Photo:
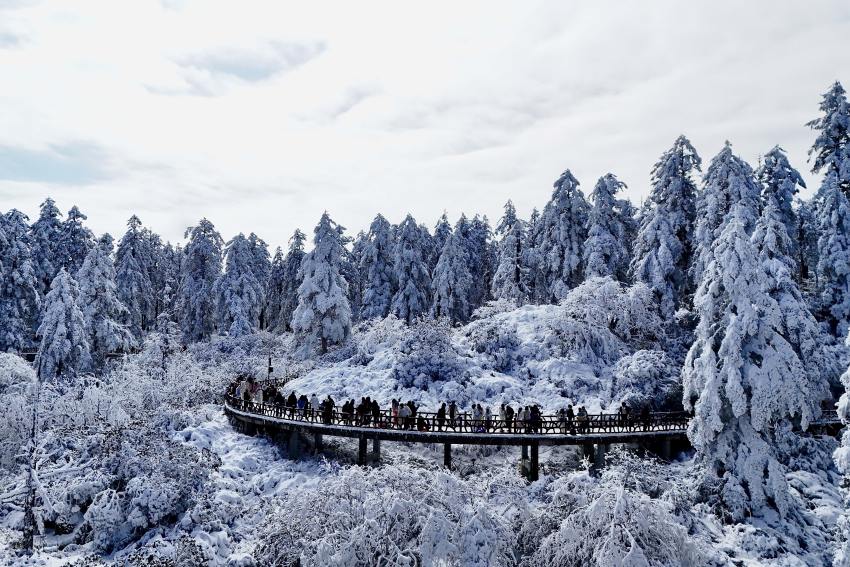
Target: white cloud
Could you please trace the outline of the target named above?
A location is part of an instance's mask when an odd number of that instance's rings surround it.
[[[310,231],[324,208],[353,231],[366,227],[377,211],[398,222],[407,211],[431,225],[445,207],[452,214],[480,212],[497,217],[505,200],[512,197],[523,214],[544,205],[561,170],[571,168],[588,192],[599,176],[611,170],[629,185],[629,195],[636,201],[646,194],[650,166],[680,132],[689,136],[707,162],[728,137],[740,155],[753,162],[777,142],[787,149],[794,165],[807,172],[806,151],[814,136],[802,125],[816,114],[820,95],[834,79],[850,82],[850,5],[840,1],[818,3],[732,2],[599,3],[572,5],[545,2],[383,3],[301,3],[184,1],[119,3],[103,0],[83,4],[18,2],[8,19],[23,39],[0,51],[1,144],[7,158],[84,141],[102,154],[84,154],[64,179],[34,175],[0,181],[4,203],[34,214],[44,195],[51,194],[64,209],[79,203],[95,230],[119,233],[133,211],[167,238],[180,239],[184,227],[207,215],[226,236],[254,230],[272,244],[284,244],[295,226]],[[73,179],[88,171],[110,174]]]

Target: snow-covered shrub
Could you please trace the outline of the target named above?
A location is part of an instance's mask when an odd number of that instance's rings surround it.
[[[3,409],[0,413],[0,468],[12,469],[23,446],[28,442],[32,423],[32,404],[36,378],[35,373],[31,365],[17,355],[5,353],[0,353],[0,405]]]
[[[397,358],[393,370],[394,377],[403,387],[415,387],[426,390],[432,382],[461,381],[463,377],[463,366],[459,355],[451,341],[451,331],[446,321],[423,321],[411,326],[405,333],[397,348]]]
[[[468,340],[472,351],[482,356],[485,368],[496,370],[500,372],[507,372],[511,370],[518,364],[522,364],[522,356],[519,352],[520,342],[517,332],[516,324],[507,324],[495,318],[485,318],[474,322],[464,327],[461,332]]]
[[[633,408],[638,408],[648,403],[654,408],[668,408],[673,403],[681,403],[681,391],[679,387],[680,368],[663,351],[651,350],[640,350],[620,359],[614,367],[611,394],[611,401],[617,406],[621,401]]]

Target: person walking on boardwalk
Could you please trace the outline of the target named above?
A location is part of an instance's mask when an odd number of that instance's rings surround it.
[[[500,431],[504,432],[504,429],[506,421],[506,417],[505,404],[501,403],[498,415],[499,427]]]
[[[444,401],[440,407],[437,411],[436,415],[437,427],[439,431],[443,431],[443,428],[445,424],[446,418],[446,405]]]
[[[315,422],[319,415],[319,406],[320,402],[317,396],[314,392],[310,398],[310,415]]]
[[[489,406],[487,406],[484,413],[485,421],[485,432],[490,432],[492,428],[492,414],[491,410]]]
[[[372,400],[370,410],[371,410],[373,425],[377,428],[382,426],[381,421],[381,417],[380,408],[377,400]]]
[[[452,400],[449,405],[449,423],[450,427],[454,430],[456,428],[457,408],[456,404],[454,400]]]
[[[407,430],[410,426],[409,422],[411,418],[411,407],[407,404],[402,404],[399,409],[399,420],[402,425],[402,429]]]
[[[393,427],[398,427],[399,402],[397,399],[393,398],[391,402],[391,407],[392,423]]]
[[[290,419],[294,418],[297,404],[297,399],[296,394],[294,391],[288,396],[286,405],[287,407]]]
[[[514,409],[510,405],[506,405],[505,408],[505,421],[504,421],[507,433],[512,433],[512,430],[514,418]]]
[[[651,428],[651,417],[649,405],[645,403],[641,408],[640,417],[643,428],[643,431],[649,431]]]
[[[584,406],[580,406],[578,410],[577,420],[579,432],[583,434],[588,433],[589,429],[589,417],[586,410]]]
[[[574,423],[575,416],[572,404],[569,404],[566,410],[565,415],[568,429],[570,433],[574,435],[576,432],[575,428]]]

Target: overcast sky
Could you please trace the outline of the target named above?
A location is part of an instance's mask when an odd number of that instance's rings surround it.
[[[775,144],[781,144],[812,187],[818,180],[808,172],[807,151],[815,135],[803,124],[817,115],[820,96],[835,79],[850,87],[850,2],[717,2],[466,2],[216,2],[209,0],[68,1],[0,0],[0,209],[18,208],[35,218],[40,201],[51,195],[63,211],[77,203],[96,232],[123,233],[125,221],[133,212],[167,239],[181,240],[185,227],[206,215],[228,239],[236,233],[254,231],[273,245],[283,245],[297,226],[310,233],[324,209],[353,233],[366,227],[378,211],[398,223],[408,211],[431,227],[445,208],[453,221],[461,211],[497,218],[509,197],[524,217],[548,200],[554,180],[569,167],[588,195],[599,176],[612,171],[628,184],[627,195],[637,203],[647,194],[650,166],[681,132],[689,137],[707,164],[726,139],[752,164]]]

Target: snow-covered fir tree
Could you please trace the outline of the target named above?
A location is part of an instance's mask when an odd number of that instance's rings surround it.
[[[414,320],[427,312],[430,305],[430,277],[425,254],[427,250],[428,240],[428,235],[423,233],[412,216],[408,214],[397,230],[397,239],[394,254],[394,264],[395,276],[398,287],[391,304],[391,313],[404,320],[409,324]]]
[[[479,307],[490,297],[490,288],[495,268],[495,260],[493,254],[491,229],[487,217],[482,217],[475,215],[469,225],[466,237],[466,251],[469,263],[469,272],[472,279],[469,294],[469,301],[472,309]]]
[[[168,242],[162,248],[161,258],[162,262],[163,286],[161,291],[162,297],[163,312],[157,318],[158,322],[161,315],[167,314],[169,320],[173,320],[175,312],[176,302],[181,279],[183,257],[184,257],[182,248],[179,244],[175,246]],[[155,328],[158,324],[159,323],[155,323]]]
[[[41,304],[38,279],[31,254],[29,228],[26,215],[15,208],[4,215],[0,215],[0,290],[0,351],[20,351],[29,349],[34,346],[36,328],[38,324]]]
[[[525,223],[517,218],[515,209],[512,202],[508,201],[505,206],[505,212],[498,225],[496,231],[502,238],[498,245],[498,260],[491,286],[491,293],[493,298],[513,301],[519,306],[529,298],[528,279],[529,268],[524,263],[525,252],[528,244]]]
[[[362,271],[365,277],[361,315],[361,319],[384,318],[389,314],[392,299],[396,289],[396,285],[393,256],[395,247],[392,226],[380,213],[375,218],[371,224],[362,255]]]
[[[302,263],[305,256],[304,243],[307,237],[302,231],[296,229],[289,242],[289,248],[284,259],[283,284],[283,289],[281,293],[281,309],[278,318],[279,322],[278,331],[280,332],[292,330],[291,323],[293,314],[298,304],[298,288],[301,282],[299,275]]]
[[[39,293],[42,295],[46,294],[59,268],[59,263],[57,246],[59,242],[62,225],[60,212],[53,199],[48,197],[41,204],[39,217],[30,229],[31,253],[35,272],[39,282]]]
[[[694,282],[701,281],[703,271],[710,258],[712,245],[721,232],[728,216],[734,207],[739,207],[738,214],[743,222],[746,233],[751,235],[761,211],[761,192],[751,167],[743,160],[733,154],[731,144],[727,141],[721,151],[712,159],[705,176],[704,187],[699,196],[697,207],[697,221],[695,227],[695,247],[691,273]]]
[[[584,243],[583,254],[585,278],[610,276],[621,281],[626,280],[628,263],[627,232],[621,202],[615,195],[626,186],[612,174],[608,173],[599,179],[591,194],[592,206],[588,215],[587,238]]]
[[[150,253],[141,220],[134,214],[127,222],[127,230],[119,242],[116,251],[116,273],[115,278],[119,299],[126,309],[123,321],[131,332],[136,340],[141,340],[144,332],[154,323],[154,287],[151,281]]]
[[[77,206],[73,206],[62,223],[57,246],[57,254],[59,258],[59,266],[64,267],[73,276],[80,267],[88,253],[95,245],[95,236],[83,223],[88,218],[80,211]]]
[[[52,282],[51,288],[44,301],[43,318],[38,330],[38,335],[41,339],[38,351],[38,376],[41,381],[58,381],[69,382],[91,366],[90,348],[84,316],[79,304],[80,294],[77,283],[63,267]]]
[[[775,203],[778,212],[789,236],[790,258],[796,263],[798,257],[797,248],[797,239],[798,221],[794,206],[794,200],[799,192],[799,188],[806,188],[805,182],[799,172],[791,166],[783,149],[777,145],[763,157],[762,163],[756,171],[756,175],[762,187],[762,206],[767,206],[771,201]]]
[[[278,246],[272,259],[270,271],[265,292],[266,299],[267,327],[271,332],[282,332],[286,330],[289,325],[281,320],[281,312],[283,297],[285,286],[285,268],[284,257],[282,249]]]
[[[325,211],[314,231],[314,249],[304,257],[301,267],[298,294],[299,301],[292,318],[292,329],[310,346],[319,345],[322,353],[327,352],[329,346],[343,343],[351,331],[352,317],[347,295],[348,285],[340,270],[345,250],[342,239],[342,228],[331,220]]]
[[[669,319],[682,304],[685,295],[690,287],[688,280],[688,269],[693,256],[693,232],[695,220],[696,187],[692,177],[695,171],[700,171],[701,159],[687,138],[680,135],[670,149],[665,152],[653,167],[651,177],[652,188],[641,217],[640,228],[636,239],[630,268],[633,280],[647,284],[651,288],[659,301],[662,314]]]
[[[807,289],[818,289],[819,285],[817,277],[818,251],[818,240],[819,236],[818,221],[815,209],[815,203],[811,200],[802,200],[798,199],[796,209],[797,225],[794,237],[796,243],[798,272],[797,277],[799,284]]]
[[[582,264],[583,246],[587,236],[586,228],[589,209],[589,205],[579,187],[579,182],[568,169],[555,181],[553,195],[545,207],[534,229],[535,239],[534,261],[537,266],[534,288],[537,302],[556,302],[565,297],[570,289],[581,283],[583,275]]]
[[[108,233],[99,239],[97,245],[90,251],[77,274],[79,289],[79,306],[83,314],[86,328],[93,371],[102,368],[108,353],[128,351],[134,345],[134,338],[122,321],[126,320],[127,309],[119,298],[115,278],[115,271],[111,256],[113,248],[113,238]]]
[[[359,231],[353,241],[348,237],[341,235],[345,253],[341,267],[341,272],[349,286],[348,294],[349,304],[352,311],[352,318],[355,322],[360,319],[366,275],[363,264],[363,256],[367,241],[367,234],[363,231]],[[350,241],[352,244],[351,249],[344,248]]]
[[[830,171],[824,180],[819,192],[818,215],[818,226],[819,230],[817,271],[821,291],[820,302],[823,317],[833,335],[839,337],[846,337],[850,327],[850,204],[840,185],[838,176],[834,171]]]
[[[260,307],[258,327],[261,331],[268,328],[268,311],[266,293],[271,270],[271,262],[268,245],[265,241],[252,232],[248,237],[252,258],[251,266],[254,276],[261,286],[260,299]]]
[[[437,319],[446,318],[453,324],[467,321],[471,312],[472,305],[472,276],[469,267],[472,263],[466,248],[466,242],[457,229],[445,244],[444,248],[433,274],[431,285],[433,298],[432,315]]]
[[[446,212],[443,213],[435,226],[429,249],[428,265],[429,273],[432,273],[438,261],[446,242],[451,235],[453,231],[452,227],[448,219]]]
[[[183,276],[180,288],[179,306],[181,331],[185,342],[193,342],[207,340],[216,330],[215,297],[213,293],[213,286],[221,273],[223,240],[211,222],[204,218],[194,227],[187,228],[186,235],[189,239],[185,249]]]
[[[809,127],[817,131],[818,135],[809,153],[810,159],[813,158],[812,171],[817,172],[824,170],[825,175],[831,172],[836,174],[839,185],[846,195],[850,196],[850,168],[846,164],[850,151],[850,110],[845,91],[841,84],[837,80],[822,97],[820,105],[822,116],[807,123]]]
[[[706,256],[704,275],[693,301],[699,317],[695,340],[688,353],[683,371],[683,405],[695,413],[687,433],[707,474],[707,486],[712,487],[723,508],[736,522],[750,515],[762,516],[770,506],[786,517],[792,505],[783,465],[779,460],[775,438],[797,419],[804,431],[815,415],[818,395],[808,389],[809,383],[798,379],[806,372],[799,356],[781,333],[783,314],[777,302],[763,289],[766,277],[747,229],[752,213],[747,203],[737,203]]]
[[[219,331],[233,337],[238,337],[254,333],[258,328],[265,286],[257,279],[254,246],[241,232],[227,243],[225,249],[225,258],[226,266],[224,271],[214,284],[213,289],[216,299]]]

